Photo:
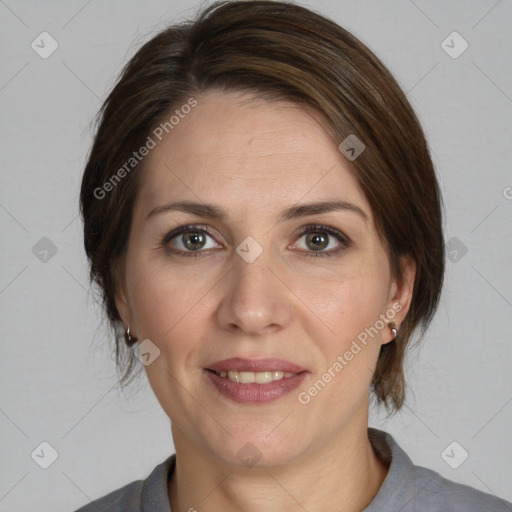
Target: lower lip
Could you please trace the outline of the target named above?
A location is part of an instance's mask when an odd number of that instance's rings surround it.
[[[223,395],[237,402],[255,404],[270,402],[276,400],[289,393],[300,385],[306,376],[306,371],[296,374],[291,377],[283,377],[282,379],[261,384],[255,383],[243,384],[232,381],[225,377],[221,377],[210,371],[204,370],[211,381],[219,392]]]

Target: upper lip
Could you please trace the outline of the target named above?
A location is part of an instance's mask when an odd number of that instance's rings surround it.
[[[269,371],[280,371],[292,373],[299,373],[305,371],[303,367],[285,360],[275,358],[249,359],[236,357],[219,361],[208,365],[205,369],[216,371],[258,372]]]

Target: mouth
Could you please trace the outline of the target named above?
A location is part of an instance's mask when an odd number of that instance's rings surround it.
[[[222,395],[237,402],[255,404],[273,401],[289,393],[299,385],[309,372],[300,366],[290,362],[279,359],[254,359],[232,358],[211,364],[204,368],[206,374],[216,390]]]

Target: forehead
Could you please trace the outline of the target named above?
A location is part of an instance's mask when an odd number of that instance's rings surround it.
[[[209,202],[222,202],[226,207],[245,204],[266,211],[296,202],[339,198],[356,202],[370,214],[369,206],[350,167],[350,163],[342,155],[321,122],[297,104],[285,101],[269,102],[247,94],[212,91],[195,97],[197,104],[164,134],[145,159],[139,200],[146,211],[161,202],[183,198]]]

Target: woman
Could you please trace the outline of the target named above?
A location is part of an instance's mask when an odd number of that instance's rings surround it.
[[[427,469],[415,466],[390,435],[368,427],[369,393],[390,410],[400,409],[404,398],[403,356],[412,333],[426,330],[438,303],[445,268],[439,189],[422,128],[400,88],[384,66],[360,41],[331,21],[299,6],[273,1],[214,3],[193,22],[168,28],[146,43],[128,64],[106,102],[83,179],[81,197],[85,245],[93,279],[100,287],[108,317],[117,334],[119,364],[130,354],[122,381],[127,382],[139,358],[158,401],[171,420],[175,452],[143,481],[133,482],[79,510],[140,511],[298,510],[375,511],[508,510],[511,505],[495,497],[449,481]]]

